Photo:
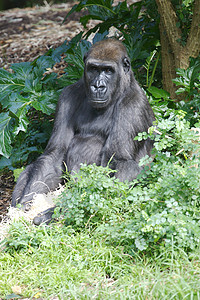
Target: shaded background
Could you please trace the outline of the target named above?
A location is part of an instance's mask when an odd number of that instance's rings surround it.
[[[31,7],[35,5],[44,5],[45,3],[56,4],[54,3],[69,2],[74,2],[69,0],[68,1],[56,0],[0,0],[0,10],[4,10],[14,8],[18,8]]]

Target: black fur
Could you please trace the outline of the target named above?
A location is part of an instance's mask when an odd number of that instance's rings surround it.
[[[69,172],[78,171],[81,163],[85,163],[90,164],[95,163],[98,165],[106,166],[111,158],[111,168],[118,170],[115,174],[121,181],[134,179],[142,169],[138,166],[139,159],[148,154],[149,155],[152,148],[152,143],[150,140],[142,141],[134,141],[134,137],[140,132],[147,131],[154,120],[154,115],[146,97],[135,79],[132,71],[130,67],[130,61],[124,47],[120,42],[110,39],[98,43],[93,46],[85,58],[85,74],[83,78],[76,83],[65,88],[58,102],[54,126],[51,137],[43,154],[33,163],[26,168],[20,176],[16,185],[12,198],[12,206],[16,206],[17,203],[25,204],[31,201],[34,193],[46,193],[50,190],[54,190],[61,181],[61,177],[65,163]],[[92,74],[88,75],[87,70],[91,62],[96,64],[91,69]],[[104,64],[113,67],[113,72],[107,71],[106,66],[104,69]],[[111,54],[107,54],[109,47],[113,52],[113,59]],[[98,55],[98,48],[102,52]],[[106,53],[102,53],[103,49]]]

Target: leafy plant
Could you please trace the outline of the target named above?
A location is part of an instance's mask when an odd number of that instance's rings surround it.
[[[147,72],[146,81],[146,86],[149,90],[150,89],[152,84],[154,80],[154,77],[157,66],[160,56],[160,52],[157,52],[155,49],[146,60],[144,67],[145,68]],[[157,58],[156,58],[152,72],[152,74],[150,77],[150,71],[151,63],[154,59],[156,56],[157,54]]]
[[[41,226],[41,230],[37,230],[37,228],[33,228],[30,223],[23,220],[19,221],[21,222],[13,222],[9,229],[8,236],[1,243],[1,248],[5,250],[6,252],[13,253],[16,251],[22,251],[32,253],[32,252],[34,248],[38,248],[40,244],[44,241],[45,237],[45,231]]]
[[[191,59],[189,68],[187,70],[181,69],[177,69],[177,73],[178,77],[172,81],[179,87],[176,93],[179,95],[179,94],[184,93],[185,97],[185,101],[182,101],[177,104],[177,106],[187,112],[186,118],[191,121],[191,125],[192,125],[199,121],[200,115],[200,56],[195,59],[193,58]]]
[[[149,136],[155,140],[154,160],[146,156],[141,162],[145,169],[138,178],[131,183],[121,183],[116,179],[110,176],[113,171],[108,168],[82,165],[80,172],[74,175],[62,195],[58,203],[56,217],[60,216],[60,209],[65,224],[70,224],[77,230],[90,227],[94,235],[101,236],[113,245],[123,245],[130,254],[134,251],[149,251],[153,248],[157,251],[161,251],[162,247],[170,247],[172,242],[177,246],[187,249],[193,249],[199,244],[200,226],[200,207],[199,203],[200,193],[200,167],[198,154],[199,146],[196,142],[199,138],[195,132],[189,129],[189,123],[184,119],[182,114],[177,113],[165,120],[160,121]],[[137,140],[149,138],[146,133],[140,133]]]
[[[108,33],[111,27],[114,27],[117,31],[118,38],[123,37],[126,46],[131,60],[133,69],[137,77],[140,75],[138,69],[143,66],[150,53],[156,48],[159,39],[158,20],[156,17],[157,10],[155,8],[155,4],[150,1],[145,1],[146,7],[144,11],[142,7],[143,2],[137,2],[129,5],[126,1],[120,2],[116,5],[114,4],[112,0],[88,0],[84,1],[80,1],[78,4],[74,5],[70,12],[66,15],[65,20],[73,13],[87,8],[88,14],[80,18],[80,21],[85,28],[90,19],[102,21],[88,31],[83,38],[88,38],[93,33],[97,33],[103,34]]]
[[[56,83],[56,79],[57,75],[53,73],[45,74],[48,68],[51,68],[58,59],[57,57],[45,55],[38,58],[32,63],[23,63],[13,64],[11,67],[13,73],[0,69],[0,85],[1,99],[0,101],[2,109],[0,120],[0,154],[8,158],[11,154],[12,148],[11,144],[20,131],[26,131],[29,123],[27,116],[28,112],[33,108],[49,115],[54,112],[56,103],[58,96],[60,87]]]
[[[179,42],[184,46],[186,45],[187,39],[191,25],[193,13],[193,8],[194,0],[185,0],[183,1],[173,0],[171,1],[176,10],[176,13],[178,18],[178,22],[176,24],[177,27],[181,29],[181,38]]]
[[[122,201],[127,202],[126,197],[129,189],[128,185],[118,181],[117,179],[110,178],[109,175],[114,171],[108,168],[98,167],[94,164],[88,166],[82,163],[80,170],[77,174],[71,175],[71,178],[67,185],[65,192],[63,192],[61,200],[58,204],[55,215],[57,218],[60,214],[60,209],[64,214],[64,218],[67,224],[72,224],[77,230],[88,225],[86,224],[96,224],[103,220],[105,221],[111,217],[118,218],[118,215],[122,209],[121,204]],[[113,206],[116,213],[112,216]]]

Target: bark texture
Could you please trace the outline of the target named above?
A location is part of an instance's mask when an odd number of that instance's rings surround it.
[[[200,0],[194,0],[193,16],[189,34],[186,43],[183,47],[180,42],[182,33],[180,28],[177,27],[178,19],[174,8],[170,0],[156,0],[157,5],[160,16],[160,38],[161,42],[162,64],[163,86],[170,94],[172,98],[177,98],[176,93],[175,95],[176,87],[171,80],[176,77],[175,69],[180,68],[187,69],[189,65],[189,57],[197,57],[200,51]]]

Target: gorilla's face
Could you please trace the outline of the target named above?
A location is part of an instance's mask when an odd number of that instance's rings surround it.
[[[118,77],[119,79],[117,68],[117,64],[114,62],[103,62],[99,60],[90,59],[86,62],[85,71],[85,81],[88,98],[89,103],[96,108],[103,108],[107,106],[111,101],[114,97],[115,92],[118,90]]]

